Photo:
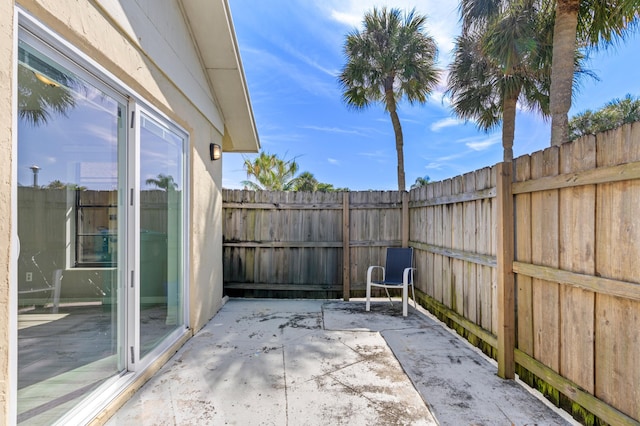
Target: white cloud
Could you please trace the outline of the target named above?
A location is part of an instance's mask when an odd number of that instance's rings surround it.
[[[327,160],[330,164],[334,165],[338,165],[340,164],[338,160],[333,158],[328,158]]]
[[[313,95],[334,99],[340,96],[337,84],[331,79],[327,80],[326,78],[311,74],[295,63],[289,62],[274,54],[268,52],[262,49],[247,47],[242,50],[250,59],[244,62],[253,61],[253,66],[261,69],[263,74],[269,78],[272,79],[279,75],[291,82],[291,85],[308,92]],[[324,72],[331,75],[331,71],[325,70]],[[273,88],[268,92],[273,94]]]
[[[460,31],[457,2],[443,2],[439,0],[424,0],[420,2],[409,0],[334,0],[325,2],[330,18],[349,27],[360,27],[365,13],[374,7],[381,7],[398,8],[405,11],[409,11],[415,8],[416,12],[427,16],[426,30],[436,41],[440,54],[446,64],[450,61],[451,52],[454,46],[455,38]]]
[[[281,40],[277,40],[276,42],[278,46],[295,58],[301,61],[311,67],[331,77],[336,77],[339,75],[339,71],[334,69],[328,69],[323,66],[316,60],[303,53],[296,49],[289,43]]]
[[[448,127],[457,126],[464,123],[462,121],[456,118],[452,117],[448,117],[441,120],[435,122],[431,124],[430,129],[431,131],[436,132],[437,132],[444,128]]]
[[[363,15],[361,14],[356,14],[350,13],[340,12],[336,10],[331,10],[331,18],[336,21],[343,24],[347,25],[351,27],[358,27],[362,23]]]
[[[483,138],[481,139],[477,138],[474,140],[470,140],[464,143],[466,146],[474,151],[482,151],[487,149],[496,144],[501,142],[501,134],[497,134],[491,136],[487,138]]]
[[[301,126],[301,128],[311,130],[333,133],[350,134],[354,134],[364,136],[361,132],[354,130],[345,129],[334,127],[330,127],[314,126],[308,125],[310,126]]]
[[[388,155],[385,151],[381,150],[375,150],[377,151],[369,152],[362,152],[358,154],[358,155],[369,158],[370,159],[375,160],[379,163],[384,163],[387,161]]]

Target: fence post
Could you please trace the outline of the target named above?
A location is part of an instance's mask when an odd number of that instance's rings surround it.
[[[343,301],[349,301],[350,297],[350,222],[349,224],[350,215],[349,198],[350,194],[348,191],[343,193]]]
[[[408,203],[409,199],[409,193],[405,191],[402,194],[402,232],[401,230],[402,236],[402,247],[407,248],[409,241],[409,207]]]
[[[512,184],[512,162],[504,162],[497,164],[497,256],[498,294],[498,376],[505,379],[513,379],[515,375],[515,362],[514,358],[515,346],[515,294],[513,269],[514,251],[514,226]]]

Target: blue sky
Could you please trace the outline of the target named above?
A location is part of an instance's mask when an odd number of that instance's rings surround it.
[[[435,39],[439,49],[438,66],[445,71],[450,61],[455,38],[459,32],[457,2],[436,0],[408,1],[326,0],[320,2],[304,0],[229,0],[230,5],[262,149],[286,159],[296,159],[302,171],[310,171],[319,181],[354,190],[397,190],[396,159],[393,131],[389,117],[379,105],[362,112],[350,110],[343,104],[337,77],[345,62],[342,49],[346,34],[360,25],[364,13],[374,6],[397,7],[407,11],[413,8],[428,16],[426,30]],[[420,106],[401,105],[399,112],[404,134],[405,165],[407,188],[419,177],[427,176],[436,181],[495,164],[502,159],[500,128],[488,133],[478,130],[472,122],[465,123],[454,116],[444,96],[446,73],[441,73],[441,83],[426,105]],[[622,43],[603,51],[591,53],[588,66],[601,80],[584,79],[574,98],[570,115],[589,109],[597,109],[614,98],[640,94],[640,36],[634,35]],[[550,124],[535,113],[518,111],[513,156],[528,154],[545,148],[549,145]],[[253,154],[224,153],[223,162],[223,187],[241,188],[246,176],[242,166],[244,158],[255,158]]]

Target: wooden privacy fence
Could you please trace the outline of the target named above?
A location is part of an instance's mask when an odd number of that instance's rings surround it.
[[[408,192],[283,193],[224,190],[224,266],[225,292],[248,291],[270,296],[284,290],[310,290],[329,297],[348,297],[364,288],[366,266],[383,262],[385,246],[413,246],[417,268],[416,283],[421,303],[486,352],[497,358],[499,376],[512,378],[515,372],[588,424],[593,414],[609,424],[640,424],[640,123],[631,125],[517,158],[513,163],[502,163]]]
[[[285,291],[295,295],[305,292],[326,297],[337,297],[340,293],[349,298],[351,283],[356,282],[355,289],[363,289],[367,266],[373,261],[382,262],[385,247],[402,245],[402,229],[403,197],[406,215],[407,194],[377,191],[373,192],[323,193],[250,191],[223,190],[224,222],[224,285],[227,292],[233,294],[253,294],[273,296]]]

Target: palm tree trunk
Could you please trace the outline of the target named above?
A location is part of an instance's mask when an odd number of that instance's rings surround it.
[[[551,146],[556,146],[568,141],[568,112],[571,106],[572,88],[574,73],[577,23],[580,0],[556,0],[556,14],[554,28],[550,95],[550,109],[552,117],[551,136]]]
[[[399,118],[395,108],[390,112],[392,122],[395,135],[396,144],[397,160],[397,167],[398,189],[400,192],[404,192],[406,187],[405,182],[404,160],[403,149],[403,134]]]
[[[513,158],[513,148],[515,129],[516,111],[518,95],[511,95],[505,98],[503,102],[503,119],[502,134],[503,156],[503,162],[512,162]]]
[[[396,143],[397,161],[397,168],[398,190],[403,193],[406,190],[404,166],[403,143],[403,134],[396,108],[396,102],[393,91],[393,78],[391,77],[386,79],[385,84],[385,103],[390,115],[394,131]]]

